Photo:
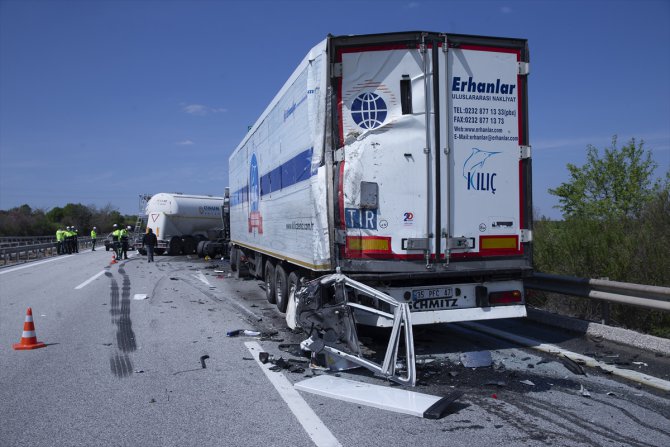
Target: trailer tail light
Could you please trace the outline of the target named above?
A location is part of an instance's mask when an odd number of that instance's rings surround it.
[[[346,253],[348,257],[356,258],[371,257],[387,257],[392,255],[391,246],[391,237],[365,236],[348,236],[346,239]]]
[[[523,293],[519,290],[512,290],[510,291],[493,292],[489,294],[489,301],[490,305],[494,305],[515,304],[523,302]]]

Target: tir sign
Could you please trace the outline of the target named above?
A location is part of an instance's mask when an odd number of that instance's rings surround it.
[[[366,209],[346,208],[345,211],[346,227],[349,228],[356,229],[377,230],[377,210],[371,209]]]

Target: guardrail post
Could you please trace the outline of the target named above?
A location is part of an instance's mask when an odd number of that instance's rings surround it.
[[[602,301],[601,304],[601,324],[606,325],[608,325],[610,320],[610,309],[611,311],[610,303],[607,301]]]

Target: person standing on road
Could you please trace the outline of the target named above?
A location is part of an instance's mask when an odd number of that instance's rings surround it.
[[[157,243],[157,237],[153,232],[151,228],[147,228],[147,233],[143,237],[142,244],[146,249],[148,262],[154,262],[154,250]]]
[[[57,254],[60,255],[64,254],[64,232],[60,226],[56,232],[57,248]]]
[[[73,250],[76,254],[77,253],[79,252],[78,235],[78,230],[74,227],[72,227],[73,239]]]
[[[129,234],[127,230],[131,228],[129,226],[128,229],[124,228],[123,227],[120,231],[121,250],[123,257],[123,259],[128,259],[127,255],[128,245],[128,238],[129,240],[128,234]]]
[[[72,246],[73,246],[72,241],[73,235],[71,231],[71,227],[67,226],[65,231],[64,232],[64,239],[65,253],[67,254],[71,254],[73,253]]]
[[[120,250],[121,245],[120,240],[120,231],[117,224],[113,224],[112,240],[112,244],[113,250],[115,253],[117,260],[120,259],[121,249]]]
[[[90,234],[92,245],[92,251],[95,251],[95,249],[97,238],[97,231],[96,233],[97,228],[95,227],[93,227]]]

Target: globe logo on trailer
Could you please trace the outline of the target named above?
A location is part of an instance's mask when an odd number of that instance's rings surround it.
[[[352,118],[357,125],[364,129],[373,129],[381,126],[386,118],[388,111],[385,101],[377,94],[370,92],[364,92],[357,96],[352,103],[351,108],[351,114]]]

